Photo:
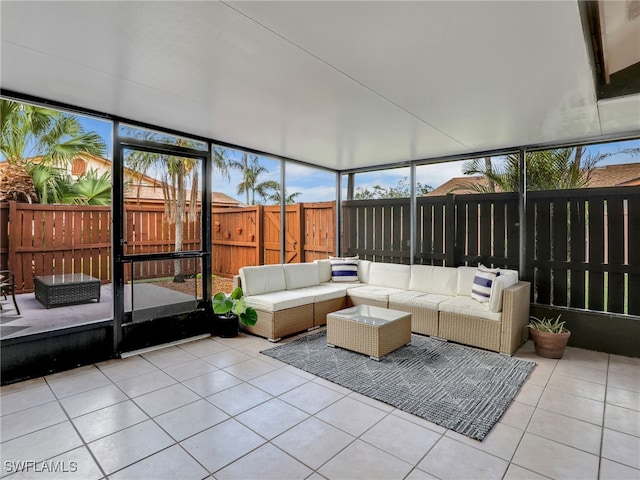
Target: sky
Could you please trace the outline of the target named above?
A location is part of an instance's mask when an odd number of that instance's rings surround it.
[[[294,163],[287,163],[286,172],[287,195],[300,192],[295,201],[304,202],[329,201],[335,200],[335,173]],[[416,170],[417,182],[436,188],[451,178],[463,176],[462,169],[463,162],[451,162],[425,166],[418,166]],[[370,188],[376,185],[387,186],[394,186],[404,177],[409,177],[409,167],[356,174],[356,187]],[[77,116],[85,130],[94,131],[104,138],[107,145],[106,158],[112,159],[112,126],[110,122],[85,116]],[[232,172],[230,181],[214,177],[212,190],[224,193],[243,202],[247,201],[245,195],[237,193],[237,186],[241,179],[240,172]],[[587,152],[594,154],[598,152],[616,152],[624,148],[640,148],[640,140],[598,145],[587,147]],[[273,180],[280,182],[280,161],[265,157],[260,157],[260,162],[268,171],[260,176],[260,181]],[[608,164],[638,162],[640,158],[622,155],[615,155],[598,165],[602,166]],[[227,150],[231,157],[240,158],[241,153],[234,150]]]

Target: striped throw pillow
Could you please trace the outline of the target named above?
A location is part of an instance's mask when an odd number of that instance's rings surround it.
[[[332,282],[358,282],[358,264],[359,256],[353,257],[329,257],[331,263],[332,273]]]
[[[494,281],[500,274],[499,269],[490,269],[479,263],[474,279],[472,288],[471,297],[481,303],[487,303],[490,301],[492,285]]]

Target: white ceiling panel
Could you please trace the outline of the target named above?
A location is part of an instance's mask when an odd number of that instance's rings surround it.
[[[596,104],[593,82],[576,2],[343,2],[28,2],[1,2],[0,86],[9,90],[137,120],[336,169],[358,168],[414,159],[429,158],[489,149],[583,138],[638,129],[634,102]]]

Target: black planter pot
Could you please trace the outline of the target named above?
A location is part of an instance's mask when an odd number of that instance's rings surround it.
[[[228,316],[226,315],[216,315],[216,326],[215,330],[219,337],[224,338],[232,338],[237,336],[239,331],[239,320],[238,316],[233,314]]]

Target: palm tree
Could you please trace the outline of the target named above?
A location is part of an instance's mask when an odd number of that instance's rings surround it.
[[[36,189],[40,194],[40,204],[51,204],[100,205],[105,206],[111,204],[111,175],[108,170],[99,175],[97,170],[92,169],[75,180],[65,169],[36,164],[32,170],[32,178]]]
[[[142,151],[129,151],[125,157],[125,165],[142,176],[148,175],[150,171],[155,170],[150,174],[161,182],[164,201],[164,217],[169,223],[174,225],[175,239],[174,252],[180,252],[183,248],[184,226],[185,221],[197,221],[197,212],[200,162],[196,159],[154,153]],[[174,282],[183,282],[182,269],[180,260],[174,260]],[[180,146],[187,146],[188,141],[180,141]]]
[[[76,182],[72,184],[72,190],[74,194],[73,203],[88,205],[100,205],[105,206],[111,204],[111,176],[109,170],[98,176],[97,170],[91,169],[84,175],[79,178]]]
[[[268,196],[268,192],[275,188],[279,188],[279,184],[272,180],[268,180],[259,182],[259,176],[263,173],[268,173],[267,169],[259,163],[259,158],[255,155],[250,155],[243,151],[242,161],[233,160],[229,163],[232,168],[242,171],[242,181],[238,184],[237,193],[246,195],[246,204],[256,205],[256,193],[264,199]]]
[[[37,201],[32,195],[25,192],[32,190],[28,178],[33,185],[33,174],[49,177],[49,181],[44,183],[55,188],[51,182],[61,178],[59,169],[67,167],[75,158],[84,153],[99,156],[105,155],[106,147],[104,140],[94,132],[86,132],[76,117],[62,112],[36,106],[0,99],[0,152],[4,158],[13,168],[6,170],[3,176],[2,188],[4,195],[11,191],[16,192],[9,197],[22,201]],[[48,199],[48,193],[40,191],[35,188],[40,195],[45,194],[45,204]],[[43,172],[47,168],[54,169],[47,173]]]
[[[575,147],[527,152],[526,162],[527,172],[527,190],[539,190],[571,189],[584,188],[588,186],[595,169],[600,162],[610,156],[622,153],[633,155],[640,155],[640,149],[635,148],[627,149],[621,151],[584,156],[582,147]],[[502,165],[494,165],[486,159],[474,159],[464,163],[463,169],[464,175],[483,175],[487,180],[486,184],[472,183],[461,185],[460,189],[465,189],[482,193],[505,192],[519,192],[520,163],[518,155],[507,155]]]
[[[279,182],[274,181],[264,182],[266,183],[270,183],[269,187],[272,191],[272,193],[261,194],[265,200],[277,205],[281,203],[281,187]],[[300,192],[295,192],[291,194],[285,194],[286,204],[294,204],[296,198],[303,194]]]
[[[231,177],[230,174],[230,170],[233,168],[231,164],[231,160],[229,159],[227,150],[221,147],[214,146],[212,152],[212,160],[214,169],[218,171],[223,178],[229,181]]]

